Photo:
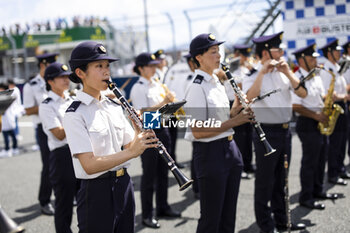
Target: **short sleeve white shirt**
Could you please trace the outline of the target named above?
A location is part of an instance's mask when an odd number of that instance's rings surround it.
[[[189,87],[186,97],[187,102],[184,109],[187,115],[196,120],[203,121],[210,119],[214,119],[222,122],[226,121],[230,118],[230,114],[229,101],[227,95],[226,95],[224,86],[220,82],[216,75],[214,73],[212,76],[201,70],[197,69],[195,72],[195,77],[198,77],[198,75],[203,76],[203,80],[200,83],[195,80]],[[185,135],[185,139],[193,141],[209,142],[232,135],[234,132],[232,128],[215,136],[214,137],[198,139],[194,138],[191,128],[187,128]]]
[[[259,95],[269,92],[273,90],[280,89],[281,91],[277,92],[270,96],[256,102],[252,104],[252,108],[256,117],[256,120],[262,123],[273,124],[287,123],[291,120],[292,114],[292,88],[289,79],[282,73],[275,70],[271,72],[264,75],[262,82],[261,89]],[[260,62],[256,69],[257,71],[248,76],[243,80],[242,87],[244,93],[247,93],[255,81],[262,67]]]
[[[43,127],[44,131],[48,137],[48,144],[50,151],[66,145],[67,143],[66,137],[62,140],[57,139],[52,133],[51,130],[59,127],[63,127],[62,123],[64,115],[66,110],[70,105],[73,101],[73,99],[69,97],[68,93],[65,93],[64,99],[52,91],[49,91],[48,96],[39,106],[39,116],[41,120]]]
[[[338,71],[340,67],[339,66],[338,64],[333,64],[328,60],[326,60],[324,64],[324,68],[325,70],[321,70],[320,75],[322,79],[325,91],[327,92],[329,88],[332,79],[332,75],[328,72],[326,70],[330,70],[336,75],[335,78],[334,90],[337,94],[341,94],[343,95],[347,94],[346,87],[346,81],[343,75],[339,75],[337,71]]]
[[[321,78],[319,75],[316,75],[309,80],[305,82],[305,86],[307,90],[307,95],[304,99],[298,96],[294,93],[292,95],[292,100],[293,104],[297,104],[301,105],[310,110],[315,112],[320,111],[321,111],[324,106],[323,98],[321,97],[325,95],[325,92]],[[302,68],[301,68],[294,74],[300,79],[307,76],[308,72],[306,71]]]
[[[23,90],[23,104],[24,108],[29,108],[37,106],[39,106],[42,101],[47,98],[46,84],[45,83],[44,79],[38,73],[38,75],[24,85]],[[34,114],[36,115],[32,115],[32,120],[34,125],[40,124],[41,122],[39,116],[40,115]]]
[[[78,159],[73,155],[82,153],[91,152],[96,156],[101,156],[110,155],[121,151],[121,147],[130,143],[134,137],[134,132],[130,124],[125,117],[121,106],[116,104],[106,97],[102,96],[100,102],[91,96],[84,92],[78,91],[77,94],[76,99],[67,110],[63,119],[63,124],[70,149],[73,156],[73,164],[76,177],[82,179],[90,179],[95,178],[104,173],[105,171],[90,175],[87,174],[82,167]],[[130,166],[130,161],[128,161],[109,170],[113,171],[122,168],[126,168]]]
[[[165,91],[160,82],[154,81],[153,79],[149,80],[143,77],[140,77],[139,79],[133,86],[130,93],[130,98],[135,109],[139,110],[143,108],[151,107],[155,105],[160,103],[164,99],[165,95]]]

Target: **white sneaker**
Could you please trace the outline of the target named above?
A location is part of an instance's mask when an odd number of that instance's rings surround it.
[[[17,135],[16,137],[18,141],[22,141],[23,140],[23,136],[21,135]]]
[[[5,149],[5,157],[12,157],[12,150],[11,149],[9,150],[6,151]]]
[[[4,149],[0,151],[0,157],[6,157],[6,151]]]
[[[12,154],[14,155],[18,155],[20,152],[18,148],[14,148],[16,149],[13,149]]]
[[[33,150],[31,151],[35,151],[39,150],[39,146],[36,144],[34,145],[33,145],[31,149]]]

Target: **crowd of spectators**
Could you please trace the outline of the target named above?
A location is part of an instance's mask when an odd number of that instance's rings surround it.
[[[24,33],[30,33],[50,31],[59,30],[67,28],[83,26],[96,26],[102,23],[108,23],[107,18],[99,19],[101,18],[92,16],[88,17],[74,16],[70,20],[65,17],[60,17],[54,20],[46,20],[39,22],[35,22],[31,24],[26,22],[24,25],[18,23],[11,25],[7,26],[2,26],[1,33],[1,37],[8,34],[15,35],[20,35]]]

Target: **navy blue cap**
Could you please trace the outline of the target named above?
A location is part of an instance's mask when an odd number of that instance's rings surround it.
[[[161,62],[157,60],[154,54],[150,54],[150,53],[145,52],[138,55],[135,60],[135,67],[140,66],[144,66],[154,64],[158,64]]]
[[[250,55],[252,50],[250,46],[248,45],[236,44],[238,45],[234,45],[234,52],[239,51],[239,53],[245,56],[249,56]]]
[[[224,43],[224,41],[217,41],[215,36],[213,34],[209,33],[205,33],[197,36],[193,39],[192,40],[190,44],[190,54],[194,57],[199,54],[200,54],[206,49],[212,46],[217,45]]]
[[[330,51],[336,50],[341,51],[342,49],[342,47],[338,45],[338,39],[335,39],[331,41],[325,45],[321,48],[322,51],[324,56],[326,57],[327,56],[327,52]]]
[[[101,43],[99,43],[92,41],[87,41],[81,43],[74,48],[71,54],[71,57],[69,61],[69,64],[73,72],[80,66],[88,64],[88,63],[100,60],[107,60],[111,63],[120,59],[109,57],[105,48]]]
[[[51,80],[55,78],[56,77],[63,76],[68,75],[66,76],[70,75],[70,71],[69,73],[68,69],[67,65],[62,64],[57,62],[53,62],[55,63],[52,63],[45,69],[44,78],[47,82],[47,80]]]
[[[344,44],[342,46],[344,50],[344,53],[347,54],[348,54],[348,48],[350,48],[350,40],[348,41]]]
[[[320,54],[316,52],[316,44],[314,43],[311,44],[305,47],[299,49],[293,52],[293,53],[298,60],[299,57],[310,56],[315,57],[319,57],[320,55]]]
[[[57,59],[57,55],[58,57],[59,53],[45,53],[43,54],[37,55],[36,58],[37,58],[39,63],[52,63],[56,61]]]
[[[165,59],[166,57],[164,53],[164,50],[160,49],[158,50],[154,53],[154,54],[157,60],[158,59]]]
[[[252,40],[256,45],[256,53],[259,54],[262,50],[266,49],[275,48],[282,48],[281,43],[282,41],[283,31],[280,32],[275,34],[264,36],[259,37],[257,38],[253,38]]]

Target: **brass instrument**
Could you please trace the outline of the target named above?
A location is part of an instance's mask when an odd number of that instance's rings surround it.
[[[25,231],[24,227],[17,225],[5,212],[0,205],[0,232],[3,233],[20,233]]]
[[[320,122],[318,124],[318,130],[319,128],[321,134],[326,135],[330,135],[333,133],[339,114],[344,114],[344,110],[343,109],[340,105],[336,104],[334,104],[333,97],[334,88],[335,82],[335,78],[336,76],[331,69],[329,70],[325,70],[332,75],[332,79],[324,102],[324,107],[322,111],[328,118],[328,122],[324,124]]]
[[[193,180],[187,178],[176,165],[174,160],[171,157],[164,145],[161,141],[158,141],[158,145],[155,149],[157,150],[159,155],[163,158],[169,169],[170,169],[177,181],[179,186],[179,190],[181,191],[185,189],[190,186],[193,182]],[[141,131],[146,131],[143,127],[142,119],[141,119],[136,111],[129,103],[125,98],[120,91],[113,82],[112,82],[108,80],[105,82],[108,84],[108,88],[112,91],[120,102],[123,108],[127,112],[131,119],[135,124]]]
[[[178,109],[174,114],[174,115],[179,121],[180,116],[185,116],[186,114],[183,108],[184,107],[182,107]],[[167,86],[166,84],[161,83],[162,88],[164,89],[165,93],[169,93],[170,91]],[[158,78],[155,78],[156,83],[157,82],[160,82]],[[174,100],[171,102],[177,102],[177,100],[175,97]],[[161,94],[161,97],[164,98],[165,98],[165,96]]]

